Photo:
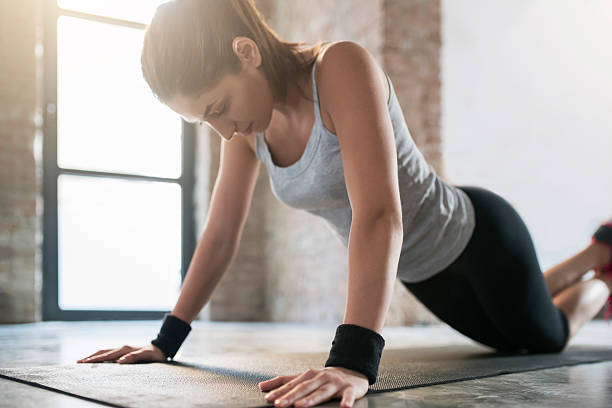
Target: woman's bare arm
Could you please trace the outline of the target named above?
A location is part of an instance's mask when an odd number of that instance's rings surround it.
[[[215,288],[236,255],[244,226],[250,207],[259,169],[259,162],[245,138],[234,137],[230,141],[222,140],[220,168],[213,190],[210,208],[206,224],[191,261],[177,302],[171,314],[189,323],[193,321],[210,298]]]

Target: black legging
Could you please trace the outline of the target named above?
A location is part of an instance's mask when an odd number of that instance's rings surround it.
[[[412,283],[402,282],[419,300],[440,319],[458,331],[476,341],[503,352],[557,352],[563,349],[568,339],[569,327],[566,315],[554,305],[543,276],[528,229],[516,210],[502,197],[486,189],[473,186],[455,186],[468,194],[475,208],[476,222],[474,233],[461,255],[447,268],[430,278],[420,282]]]

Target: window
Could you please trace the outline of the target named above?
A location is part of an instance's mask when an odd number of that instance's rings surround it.
[[[45,2],[44,63],[44,94],[45,112],[43,157],[44,169],[43,320],[150,319],[160,319],[175,303],[195,246],[192,200],[194,179],[194,125],[182,121],[178,115],[156,100],[141,75],[140,54],[145,25],[151,18],[159,0],[133,2],[101,0]]]

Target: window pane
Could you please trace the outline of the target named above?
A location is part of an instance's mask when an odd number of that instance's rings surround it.
[[[110,17],[126,20],[140,22],[148,25],[153,16],[156,8],[160,4],[169,0],[132,0],[128,1],[122,0],[58,0],[58,6],[62,8]]]
[[[181,175],[181,117],[155,98],[142,76],[140,65],[140,54],[144,30],[135,29],[62,16],[58,20],[58,165],[63,168],[70,168],[176,178]]]
[[[108,310],[171,310],[177,299],[180,291],[181,243],[181,190],[179,184],[147,181],[131,181],[69,175],[60,175],[58,179],[58,262],[59,306],[63,309]]]

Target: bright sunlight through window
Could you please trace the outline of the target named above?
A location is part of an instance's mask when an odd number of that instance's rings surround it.
[[[61,174],[58,180],[58,261],[59,307],[66,310],[171,310],[180,290],[181,273],[181,185],[171,182],[135,180],[118,177],[103,177]],[[57,163],[60,168],[112,173],[120,173],[174,179],[181,176],[181,118],[156,99],[143,79],[140,66],[140,55],[144,30],[72,16],[63,15],[58,18],[57,27]],[[59,0],[60,8],[148,24],[159,1]]]

